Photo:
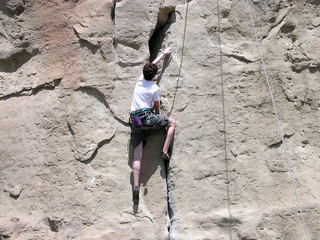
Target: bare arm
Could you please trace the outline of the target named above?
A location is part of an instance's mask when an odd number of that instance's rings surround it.
[[[160,54],[152,63],[154,64],[158,64],[165,56],[170,54],[172,52],[172,48],[168,47],[163,51],[164,52]]]
[[[164,52],[160,54],[152,63],[154,64],[158,64],[162,59],[163,58],[167,55],[171,54],[172,52],[172,48],[168,47],[163,51]],[[156,110],[155,111],[156,114],[160,114],[160,101],[154,101],[154,106],[152,107]]]
[[[154,101],[154,106],[155,112],[156,114],[160,114],[160,101]]]

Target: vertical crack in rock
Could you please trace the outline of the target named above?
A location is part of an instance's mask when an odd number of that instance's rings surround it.
[[[112,2],[112,6],[110,14],[110,15],[112,21],[114,25],[115,23],[115,16],[116,4],[117,0],[113,0]]]
[[[165,161],[165,165],[166,179],[166,183],[167,197],[166,195],[167,203],[167,213],[169,220],[169,221],[167,228],[168,234],[168,239],[170,240],[171,238],[172,225],[174,212],[173,211],[171,204],[171,203],[173,200],[171,196],[170,187],[169,167],[169,161]]]
[[[150,62],[151,62],[157,57],[158,53],[162,46],[164,40],[169,31],[171,24],[176,21],[175,8],[174,6],[162,6],[159,11],[156,26],[150,39],[149,40]],[[173,200],[172,199],[170,190],[169,167],[169,161],[165,162],[166,185],[167,194],[166,198],[167,202],[167,210],[166,214],[167,214],[169,221],[167,228],[168,234],[168,239],[170,240],[171,236],[173,216],[174,215],[173,210],[171,204]]]
[[[115,18],[116,4],[116,0],[113,0],[112,2],[111,13],[110,11],[111,23],[112,39],[112,45],[114,52],[116,52],[116,48],[115,33]]]
[[[150,61],[151,62],[156,58],[160,49],[164,39],[167,34],[172,23],[176,21],[175,11],[175,7],[173,6],[169,6],[171,7],[165,7],[161,8],[158,14],[158,17],[156,27],[149,41]]]

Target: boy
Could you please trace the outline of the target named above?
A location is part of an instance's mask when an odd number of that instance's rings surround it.
[[[167,128],[167,132],[165,141],[161,155],[162,158],[166,160],[171,160],[168,151],[169,147],[173,138],[175,126],[175,121],[172,119],[164,115],[159,115],[160,111],[160,90],[158,86],[154,81],[158,70],[157,64],[167,55],[171,54],[172,50],[169,46],[151,63],[144,64],[143,73],[138,80],[134,89],[131,107],[131,112],[130,116],[132,122],[135,116],[139,116],[142,126],[136,126],[135,122],[131,126],[131,142],[134,148],[134,157],[132,165],[133,173],[133,201],[136,205],[139,201],[139,179],[141,162],[143,150],[143,143],[145,140],[145,130]],[[155,113],[151,112],[154,108]]]

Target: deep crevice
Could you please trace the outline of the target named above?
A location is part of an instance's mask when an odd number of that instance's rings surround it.
[[[171,189],[170,182],[170,177],[169,173],[170,169],[170,161],[165,161],[164,166],[165,164],[165,172],[167,196],[166,195],[167,205],[167,214],[169,221],[167,228],[168,234],[168,240],[171,240],[172,225],[174,220],[174,212],[172,206],[174,200],[172,194],[170,190]],[[174,139],[173,139],[168,151],[170,156],[172,156],[173,149],[174,143]]]
[[[115,17],[116,3],[118,1],[114,0],[112,1],[112,5],[110,15],[111,19],[113,23],[114,25],[115,23]]]
[[[156,27],[149,41],[150,61],[151,63],[157,57],[158,53],[162,46],[164,40],[169,31],[171,24],[176,22],[176,14],[174,5],[169,7],[163,7],[159,10]],[[166,195],[167,205],[167,214],[169,222],[167,227],[168,235],[168,239],[170,240],[171,238],[172,224],[174,216],[174,212],[172,206],[172,200],[173,202],[172,195],[170,189],[170,179],[169,175],[170,165],[169,167],[170,161],[165,161],[165,173],[167,196]],[[169,153],[171,157],[172,155],[173,142],[170,148]],[[158,79],[158,84],[161,77],[161,75]],[[168,64],[165,60],[164,65]]]
[[[159,50],[160,50],[164,39],[167,34],[172,23],[176,22],[176,20],[175,7],[166,7],[159,10],[158,17],[156,27],[149,41],[150,61],[151,62],[157,57]]]
[[[171,236],[171,229],[173,217],[173,210],[170,203],[171,197],[169,182],[169,161],[166,161],[165,163],[166,181],[167,197],[166,196],[167,204],[167,212],[169,220],[169,223],[167,227],[168,234],[168,238],[169,240],[171,239],[170,234]]]

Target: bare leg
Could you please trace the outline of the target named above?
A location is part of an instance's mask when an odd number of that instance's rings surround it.
[[[134,187],[138,186],[139,188],[139,183],[140,169],[142,156],[143,150],[143,142],[141,142],[134,150],[134,157],[132,165],[133,173],[133,179]]]
[[[169,123],[167,128],[167,132],[165,142],[163,148],[163,153],[168,153],[168,150],[172,141],[174,135],[175,127],[175,121],[173,119],[169,119]]]

